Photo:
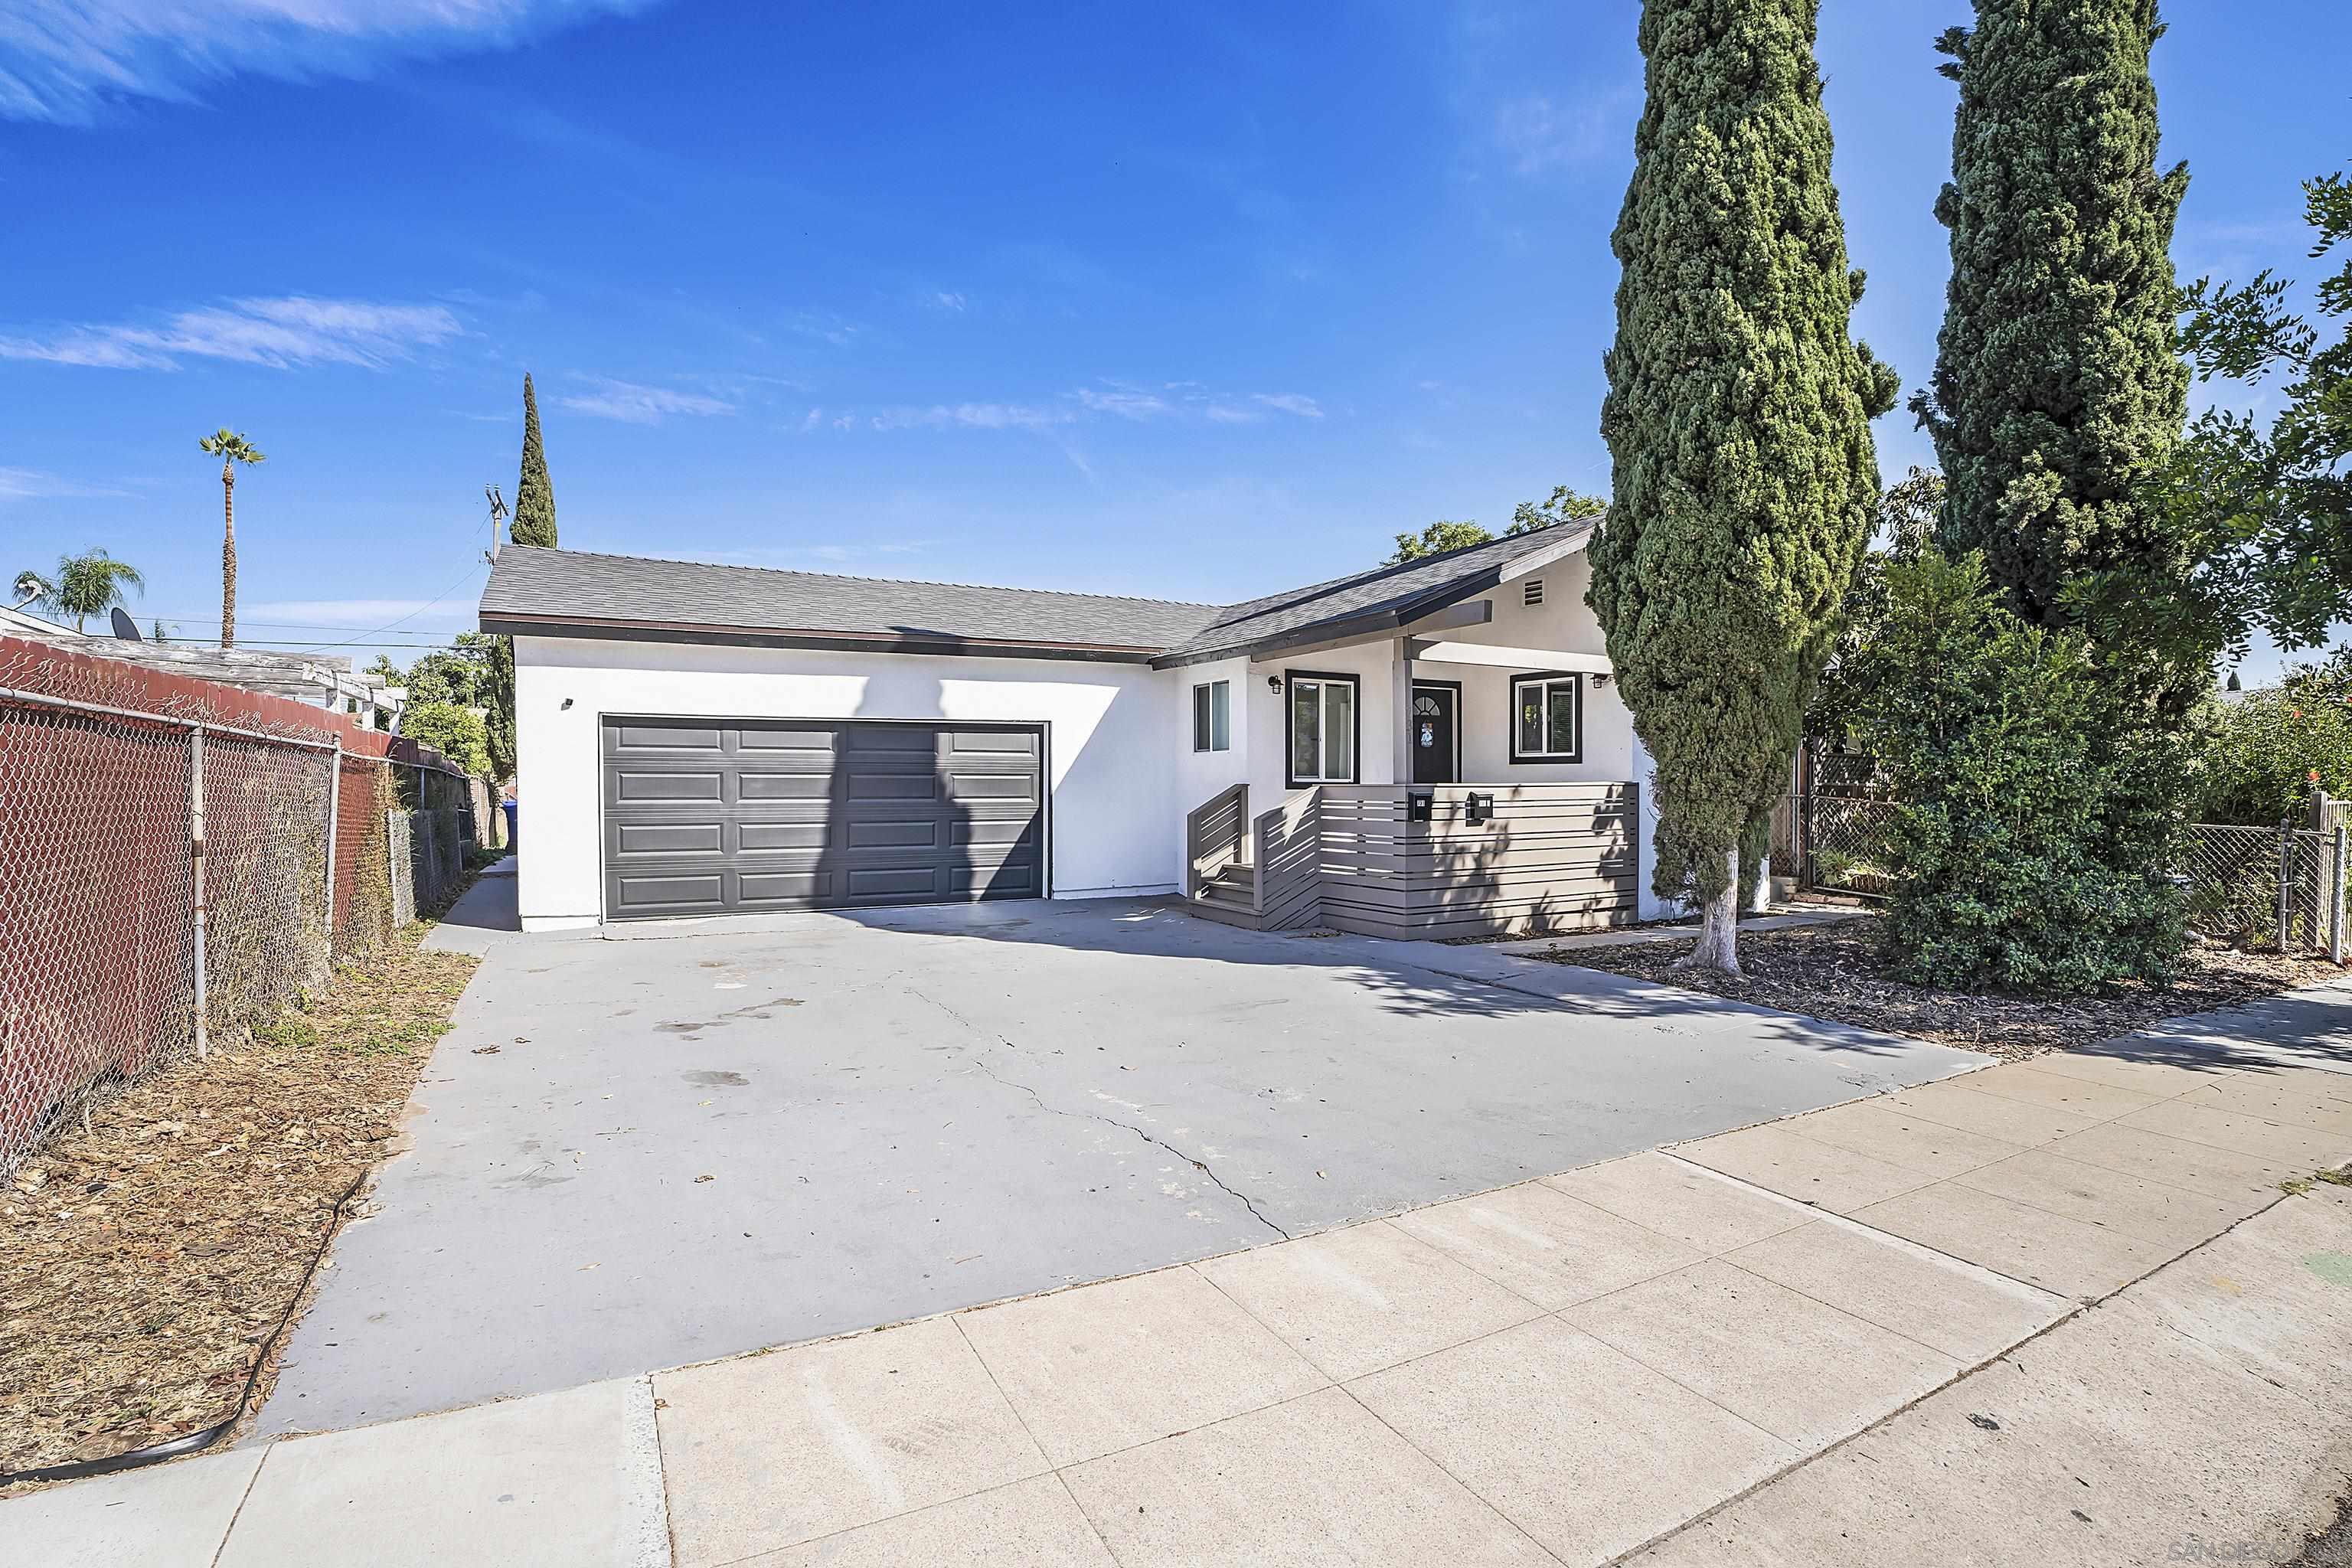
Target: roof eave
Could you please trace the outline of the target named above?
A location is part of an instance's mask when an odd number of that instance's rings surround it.
[[[1144,664],[1164,650],[1157,647],[964,637],[950,634],[909,632],[862,633],[820,628],[780,628],[554,615],[484,608],[478,614],[481,631],[504,635],[610,640],[777,647],[823,651],[858,651],[935,657],[949,656],[1035,658]]]
[[[1305,646],[1366,640],[1400,632],[1405,626],[1440,610],[1492,590],[1501,582],[1499,567],[1426,592],[1402,603],[1375,610],[1314,622],[1266,637],[1241,641],[1207,649],[1164,653],[1150,661],[1154,668],[1173,668],[1239,657],[1254,658]]]

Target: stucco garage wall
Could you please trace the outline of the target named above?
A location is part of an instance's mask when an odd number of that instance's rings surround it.
[[[520,831],[519,902],[526,930],[593,922],[600,916],[599,724],[603,714],[676,714],[713,717],[985,721],[1044,723],[1049,763],[1051,890],[1058,898],[1173,890],[1179,884],[1183,804],[1176,799],[1168,748],[1182,684],[1146,667],[1061,660],[950,658],[521,637],[515,638]]]

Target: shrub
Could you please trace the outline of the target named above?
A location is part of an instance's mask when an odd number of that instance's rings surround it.
[[[486,723],[480,711],[446,702],[427,701],[412,704],[403,711],[401,734],[438,750],[451,763],[470,774],[486,777],[490,768]]]
[[[2183,898],[2165,876],[2172,862],[2177,748],[2118,698],[2094,647],[2075,632],[2032,626],[2000,605],[1979,555],[1952,560],[1932,552],[1886,568],[1887,613],[1875,639],[1855,654],[1849,675],[1853,737],[1880,760],[1893,801],[1886,844],[1897,881],[1885,928],[1897,969],[1912,982],[1956,988],[2074,992],[2122,978],[2168,980],[2183,948]]]

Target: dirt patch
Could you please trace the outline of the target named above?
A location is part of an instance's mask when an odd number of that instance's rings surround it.
[[[421,951],[422,925],[409,927],[382,956],[339,970],[323,991],[239,1047],[172,1068],[93,1108],[89,1131],[66,1131],[26,1161],[0,1201],[0,1473],[115,1455],[201,1430],[227,1418],[372,1166],[388,1152],[411,1090],[478,961],[472,956]]]
[[[2332,963],[2213,945],[2192,946],[2177,984],[2164,989],[2129,984],[2094,996],[2053,999],[1976,994],[1916,986],[1893,977],[1878,952],[1872,921],[1741,935],[1738,946],[1744,979],[1669,972],[1692,944],[1682,941],[1578,949],[1551,960],[1706,992],[1737,1000],[2012,1059],[2092,1044],[2169,1018],[2244,1002],[2344,976]]]

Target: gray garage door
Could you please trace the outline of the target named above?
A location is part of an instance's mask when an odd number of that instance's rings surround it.
[[[949,902],[1041,896],[1044,889],[1043,733],[1034,727],[620,718],[604,721],[602,773],[607,919]]]

